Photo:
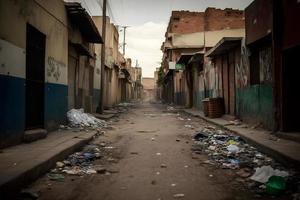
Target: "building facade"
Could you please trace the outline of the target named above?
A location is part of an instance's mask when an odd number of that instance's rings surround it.
[[[173,11],[169,23],[165,37],[165,41],[161,48],[164,54],[163,59],[163,66],[165,73],[165,78],[163,86],[162,98],[165,102],[178,104],[184,106],[201,108],[203,99],[210,96],[216,96],[217,90],[215,83],[214,74],[216,73],[215,69],[211,64],[211,60],[203,55],[211,48],[223,37],[243,37],[245,33],[244,26],[244,16],[243,11],[230,9],[224,9],[208,8],[203,12]]]

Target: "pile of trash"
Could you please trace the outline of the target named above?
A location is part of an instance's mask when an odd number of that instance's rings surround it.
[[[60,162],[56,162],[56,168],[52,170],[51,171],[47,176],[51,179],[49,180],[63,179],[63,175],[62,174],[76,175],[80,175],[97,173],[96,169],[93,166],[92,161],[93,161],[102,157],[100,150],[97,145],[88,145],[87,148],[82,151],[72,154],[66,159]]]
[[[64,174],[81,176],[86,175],[99,173],[97,174],[104,174],[109,173],[109,170],[108,170],[101,165],[94,165],[93,161],[103,158],[105,153],[106,149],[109,150],[113,148],[114,147],[108,146],[107,147],[105,143],[101,143],[100,145],[91,144],[86,146],[82,151],[74,153],[70,155],[66,159],[62,161],[56,162],[56,167],[50,171],[51,172],[47,175],[50,180],[57,181],[64,181],[65,176],[64,175]]]
[[[107,125],[107,123],[103,120],[98,119],[92,115],[87,113],[84,113],[84,109],[80,108],[82,109],[71,109],[71,110],[67,112],[67,116],[69,123],[71,127],[89,127],[93,128],[106,127]]]
[[[254,168],[259,167],[265,165],[276,165],[273,159],[265,155],[264,155],[248,144],[240,137],[233,134],[229,134],[222,130],[216,130],[216,128],[212,126],[208,126],[201,130],[197,132],[194,136],[195,144],[193,148],[194,151],[205,151],[214,163],[222,168],[226,168],[235,169],[242,167],[247,167]]]
[[[253,181],[248,185],[255,187],[254,190],[260,189],[269,193],[274,194],[280,190],[285,190],[285,184],[292,173],[287,172],[285,168],[268,156],[261,153],[254,147],[248,144],[240,137],[236,135],[228,133],[222,130],[218,130],[212,126],[207,126],[199,131],[197,131],[193,137],[195,142],[192,149],[194,153],[199,154],[205,152],[211,158],[203,163],[205,164],[209,164],[225,169],[231,169],[236,170],[236,174],[240,177],[245,179],[245,181]],[[276,185],[274,189],[274,181]],[[252,184],[254,180],[255,184]]]

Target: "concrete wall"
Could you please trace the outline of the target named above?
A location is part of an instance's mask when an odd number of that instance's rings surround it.
[[[57,0],[49,1],[35,0],[22,1],[20,0],[13,1],[7,0],[2,0],[0,3],[0,50],[0,85],[6,85],[1,92],[0,140],[0,146],[7,146],[21,141],[24,132],[25,124],[25,90],[26,68],[26,23],[30,24],[46,35],[45,64],[45,126],[48,130],[52,130],[59,124],[65,122],[65,114],[67,110],[67,84],[68,46],[67,17],[63,1]]]
[[[237,116],[246,121],[252,123],[261,123],[265,128],[272,129],[274,128],[274,120],[273,97],[273,92],[272,83],[261,80],[261,83],[257,84],[250,84],[250,68],[249,57],[250,53],[248,48],[245,45],[245,40],[243,40],[241,50],[241,58],[240,65],[236,65],[236,110]],[[265,70],[263,70],[259,73],[261,73]]]
[[[106,87],[104,93],[104,107],[111,107],[116,104],[120,103],[121,99],[120,91],[121,89],[121,82],[118,77],[119,69],[115,65],[115,63],[119,65],[118,60],[119,54],[118,50],[119,38],[118,30],[114,24],[110,23],[110,19],[111,18],[107,17],[106,22],[106,36],[105,40],[106,44],[105,48],[106,53],[105,62],[106,67],[105,74],[105,79]],[[94,84],[93,105],[93,109],[95,112],[100,99],[101,78],[100,80],[101,68],[101,44],[95,44],[95,51],[97,59],[94,74]],[[92,18],[99,32],[102,33],[102,16],[93,16]]]

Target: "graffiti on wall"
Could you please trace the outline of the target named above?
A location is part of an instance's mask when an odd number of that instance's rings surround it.
[[[58,81],[61,75],[61,68],[65,68],[66,66],[65,64],[56,60],[52,57],[48,57],[48,62],[47,73],[47,77],[54,77],[55,80]]]
[[[249,79],[249,64],[250,66],[249,59],[250,53],[245,43],[245,39],[242,40],[241,51],[241,58],[240,62],[236,62],[236,67],[235,65],[236,73],[236,85],[239,87],[245,87],[248,85]]]
[[[266,47],[268,48],[262,48],[264,49],[260,50],[259,55],[260,75],[260,82],[262,83],[271,82],[272,80],[272,54],[271,47]]]

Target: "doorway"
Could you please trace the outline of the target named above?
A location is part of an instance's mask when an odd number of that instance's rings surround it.
[[[45,72],[45,35],[29,24],[27,24],[26,37],[26,87],[25,92],[26,90],[25,119],[25,130],[40,128],[44,128],[44,94]]]
[[[300,96],[297,94],[299,90],[299,80],[300,64],[300,60],[298,57],[300,54],[300,45],[293,48],[284,51],[283,54],[282,77],[282,127],[283,131],[300,131],[300,120],[299,116],[300,112],[300,108],[299,104],[300,100]]]

